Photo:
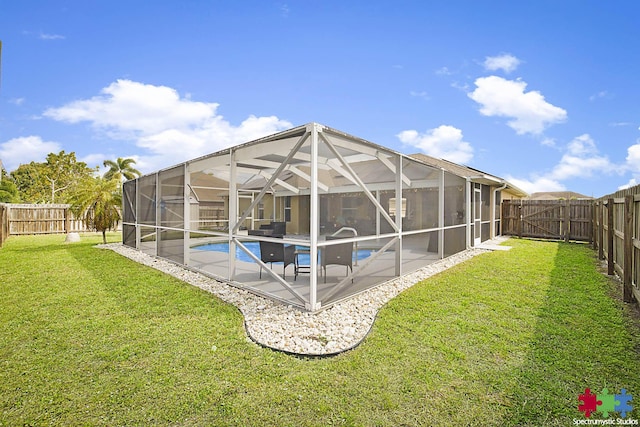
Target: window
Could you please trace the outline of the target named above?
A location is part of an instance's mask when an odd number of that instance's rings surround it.
[[[290,222],[291,220],[291,196],[286,196],[285,199],[285,206],[284,210],[285,222]]]
[[[390,198],[389,201],[389,213],[392,217],[396,215],[396,199],[394,198]],[[407,205],[407,199],[402,197],[401,202],[402,206],[401,207],[401,215],[404,219],[406,217]]]

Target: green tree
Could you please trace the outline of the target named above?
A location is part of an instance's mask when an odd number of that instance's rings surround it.
[[[97,170],[88,167],[86,163],[77,161],[74,151],[68,154],[61,150],[60,154],[52,153],[47,155],[46,162],[41,163],[33,162],[21,165],[15,170],[11,174],[18,189],[21,199],[28,203],[65,203],[73,192],[73,188],[77,183],[94,174]]]
[[[27,164],[21,164],[16,170],[12,171],[10,175],[17,187],[21,199],[27,203],[44,203],[47,198],[48,189],[41,177],[44,172],[43,163],[37,163],[33,161]]]
[[[4,168],[0,168],[0,202],[5,203],[16,203],[20,202],[20,198],[18,192],[16,184],[6,172]]]
[[[97,231],[102,232],[103,241],[106,245],[106,231],[112,229],[116,228],[121,218],[119,210],[122,202],[121,190],[121,182],[115,179],[106,179],[102,177],[88,177],[78,183],[72,197],[70,198],[71,210],[77,218],[82,218],[86,226]]]
[[[110,160],[106,160],[102,163],[105,167],[109,167],[109,170],[104,175],[104,179],[115,179],[121,182],[124,181],[134,179],[140,176],[141,172],[134,168],[136,161],[130,158],[124,158],[118,157],[116,161]]]

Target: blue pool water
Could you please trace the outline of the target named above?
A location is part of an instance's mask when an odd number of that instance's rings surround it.
[[[229,243],[213,243],[193,247],[194,250],[214,251],[218,252],[229,253]],[[354,252],[353,259],[361,260],[371,256],[373,250],[367,249],[358,249],[358,251]],[[241,261],[250,262],[254,262],[252,258],[241,249],[236,246],[236,259]],[[260,256],[260,251],[259,242],[245,242],[244,245],[255,255],[259,258]],[[299,265],[310,265],[310,254],[298,254]],[[296,246],[296,250],[308,250],[308,247],[300,246]]]

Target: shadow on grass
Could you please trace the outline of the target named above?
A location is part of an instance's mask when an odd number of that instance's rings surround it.
[[[618,283],[596,271],[595,253],[586,245],[559,243],[545,299],[538,313],[538,319],[525,361],[515,376],[519,382],[514,388],[513,402],[521,402],[520,406],[512,408],[511,418],[515,425],[571,425],[574,419],[585,419],[584,414],[578,410],[578,396],[587,388],[597,392],[606,387],[611,393],[619,393],[623,387],[630,393],[640,394],[640,367],[637,349],[638,335],[628,316],[623,313],[622,303],[612,297],[612,289],[618,287],[614,292],[621,293]],[[602,418],[602,414],[596,412],[591,419]],[[627,418],[638,413],[634,410]]]
[[[111,302],[116,305],[121,312],[146,318],[163,318],[211,314],[222,315],[226,313],[241,326],[241,318],[237,309],[223,302],[211,294],[162,272],[132,261],[110,250],[96,247],[94,242],[66,246],[68,252],[81,265],[84,272],[90,274]]]

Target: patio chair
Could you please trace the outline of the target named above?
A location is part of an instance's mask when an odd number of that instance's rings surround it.
[[[342,265],[346,266],[346,274],[348,275],[350,269],[353,273],[353,242],[347,242],[323,247],[321,251],[321,266],[324,273],[324,281],[326,284],[327,272],[327,265]],[[326,236],[326,240],[338,240],[342,238],[335,236]]]
[[[295,260],[295,245],[286,245],[283,243],[261,241],[259,242],[260,250],[260,258],[262,262],[270,264],[272,269],[274,262],[283,262],[283,278],[286,278],[286,267],[291,264],[294,264]],[[250,235],[266,235],[259,232],[264,230],[250,230]],[[282,238],[282,235],[275,235],[265,234],[271,237]],[[262,266],[260,268],[260,277],[261,279]]]

